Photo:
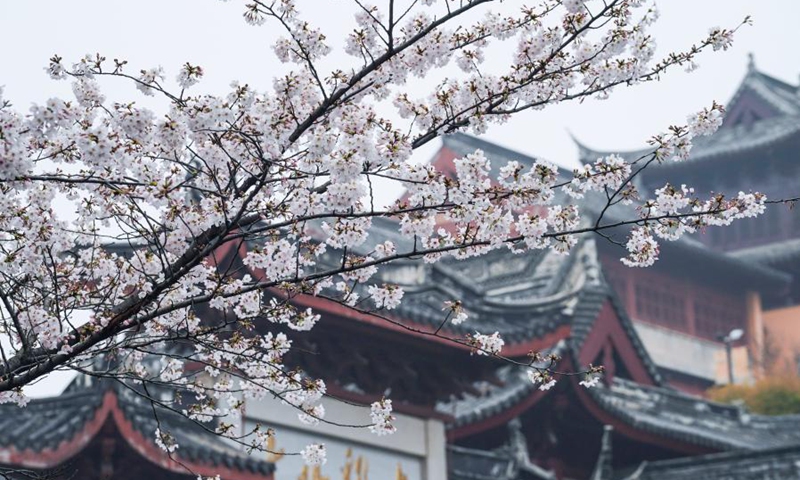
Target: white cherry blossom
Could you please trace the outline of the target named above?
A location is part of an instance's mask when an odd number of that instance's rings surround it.
[[[327,462],[326,453],[326,449],[324,444],[309,444],[300,452],[305,464],[313,466],[318,465],[323,465]]]
[[[103,354],[120,359],[106,375],[173,388],[192,400],[181,406],[184,415],[199,422],[212,422],[218,434],[238,442],[245,401],[275,397],[296,410],[302,422],[325,423],[326,384],[286,364],[292,341],[280,328],[300,336],[320,323],[319,301],[378,317],[402,304],[405,288],[388,283],[385,266],[392,261],[465,259],[506,248],[518,253],[538,248],[569,255],[581,236],[609,227],[603,218],[591,218],[579,205],[598,196],[609,206],[637,201],[638,212],[623,222],[630,229],[625,265],[646,267],[657,260],[660,241],[670,241],[707,226],[719,226],[764,213],[766,198],[757,192],[702,197],[689,186],[666,186],[653,192],[639,191],[630,179],[652,162],[686,160],[696,137],[712,134],[721,124],[724,108],[716,102],[651,140],[652,152],[637,161],[610,154],[569,174],[542,160],[494,162],[481,150],[457,156],[447,168],[412,161],[412,152],[451,132],[482,133],[526,110],[543,110],[565,102],[607,97],[616,89],[654,79],[671,68],[692,66],[701,51],[729,49],[735,29],[714,29],[693,48],[657,59],[651,27],[658,14],[649,0],[614,0],[615,8],[595,9],[582,0],[545,0],[530,8],[495,9],[492,2],[415,1],[407,14],[387,11],[394,3],[360,6],[342,46],[348,60],[334,66],[328,25],[310,23],[294,0],[252,1],[243,6],[244,23],[279,30],[271,61],[286,63],[274,77],[254,86],[234,82],[226,92],[209,94],[203,82],[213,65],[132,66],[94,54],[66,60],[54,55],[45,68],[52,79],[71,82],[71,98],[49,100],[20,113],[0,95],[0,292],[10,292],[0,309],[4,365],[0,366],[0,402],[26,403],[20,389],[53,369],[88,369]],[[479,331],[480,316],[470,316],[458,298],[444,305],[440,329],[425,332],[487,356],[500,356],[505,342],[498,333],[463,336],[451,329],[469,319]],[[166,105],[148,110],[134,100],[112,102],[103,91],[111,77],[132,83],[141,95],[157,97]],[[391,399],[372,404],[369,424],[360,425],[382,435],[394,431]],[[375,205],[378,180],[406,190],[403,198],[388,206]],[[372,241],[378,218],[396,223],[397,239]],[[300,452],[307,464],[324,464],[325,446],[313,443]],[[181,440],[157,430],[156,443],[173,453]],[[544,369],[530,378],[544,391],[557,381]],[[499,47],[510,56],[487,71],[484,61]],[[253,448],[265,450],[268,435],[255,435]],[[408,88],[413,79],[423,79],[421,89]]]

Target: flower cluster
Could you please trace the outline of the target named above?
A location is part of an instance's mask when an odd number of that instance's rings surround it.
[[[541,391],[545,391],[549,390],[556,385],[556,380],[549,372],[545,370],[535,369],[529,369],[527,373],[529,380],[536,385],[538,385],[538,389]]]
[[[586,388],[590,388],[595,387],[598,385],[601,378],[601,375],[597,373],[587,373],[584,379],[579,382],[579,385],[583,386]]]
[[[306,465],[323,465],[327,462],[326,453],[326,449],[324,444],[308,444],[300,453]]]
[[[498,331],[490,335],[481,334],[477,332],[468,339],[479,355],[496,355],[500,353],[505,342],[500,336]]]
[[[179,446],[174,437],[170,434],[166,432],[162,432],[158,427],[155,431],[155,442],[157,446],[163,450],[168,453],[173,453],[177,450]]]
[[[454,325],[459,325],[468,319],[468,314],[465,310],[463,306],[461,301],[445,301],[443,310],[448,311],[448,315],[450,318],[450,322]]]
[[[391,400],[383,398],[382,399],[371,404],[371,408],[370,417],[373,424],[369,427],[371,432],[381,435],[391,434],[395,432],[397,428],[391,423],[396,419],[392,414],[392,404]]]
[[[379,287],[375,285],[368,286],[368,292],[377,308],[384,308],[388,310],[394,309],[399,305],[404,293],[403,289],[401,287],[394,285],[386,285]]]
[[[740,192],[736,198],[728,198],[718,193],[704,200],[697,196],[694,189],[685,185],[678,187],[668,184],[654,191],[656,197],[643,202],[639,208],[641,218],[630,232],[626,246],[629,253],[621,262],[629,266],[646,267],[652,265],[658,258],[659,249],[658,240],[674,241],[686,234],[708,226],[729,225],[733,220],[754,217],[764,212],[766,197],[760,193],[748,193]],[[725,107],[714,102],[712,106],[689,116],[687,125],[671,127],[670,132],[653,138],[652,142],[656,149],[650,158],[656,162],[671,158],[677,161],[687,158],[691,149],[691,142],[695,137],[712,135],[721,125]],[[645,163],[641,168],[647,168]]]

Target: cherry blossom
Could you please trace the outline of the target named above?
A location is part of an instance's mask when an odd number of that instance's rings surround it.
[[[300,452],[304,462],[308,465],[323,465],[327,462],[326,453],[326,449],[324,444],[309,444]]]
[[[505,342],[500,336],[498,331],[490,335],[481,334],[477,332],[471,337],[472,342],[476,349],[476,352],[480,355],[495,355],[500,353]]]
[[[394,309],[399,305],[404,293],[403,289],[395,285],[385,285],[381,287],[371,285],[368,289],[369,294],[377,308],[384,308],[388,310]]]
[[[168,433],[164,432],[163,433],[158,427],[155,432],[155,442],[157,446],[163,450],[168,453],[173,453],[180,447],[173,436]]]
[[[468,314],[463,307],[462,301],[448,301],[444,302],[444,306],[443,310],[449,311],[450,322],[454,325],[459,325],[468,319]]]
[[[621,260],[625,265],[642,267],[651,266],[658,258],[659,249],[658,244],[654,238],[650,229],[643,227],[637,227],[632,230],[626,245],[629,255]]]
[[[556,385],[557,381],[552,375],[545,371],[538,369],[534,369],[532,370],[528,370],[527,373],[529,380],[536,385],[538,385],[538,389],[541,391],[545,391],[549,390]]]
[[[20,389],[56,369],[90,369],[101,355],[114,356],[114,370],[94,374],[127,379],[140,386],[155,385],[192,399],[175,410],[230,439],[264,451],[267,436],[252,432],[252,442],[239,435],[246,401],[275,397],[296,410],[301,422],[336,423],[325,416],[326,383],[286,364],[293,343],[281,328],[303,333],[320,323],[320,312],[301,303],[310,297],[392,322],[385,312],[401,305],[406,290],[383,267],[394,261],[455,261],[504,249],[520,253],[539,248],[568,256],[581,237],[616,226],[629,228],[625,265],[650,266],[658,259],[659,242],[674,240],[708,226],[719,226],[764,213],[766,197],[758,192],[704,196],[685,185],[640,192],[632,179],[651,163],[686,160],[695,138],[712,134],[721,124],[725,109],[716,103],[650,139],[652,152],[635,161],[612,154],[568,173],[542,160],[526,166],[520,159],[497,163],[480,150],[455,158],[451,170],[412,161],[412,152],[453,131],[480,134],[524,111],[611,95],[616,89],[649,81],[676,67],[691,67],[703,51],[729,49],[735,29],[714,29],[692,47],[657,58],[650,30],[658,15],[651,1],[544,0],[533,7],[496,8],[500,2],[413,2],[408,14],[361,3],[342,48],[347,60],[331,67],[335,43],[327,36],[328,26],[309,23],[294,0],[253,1],[242,7],[245,23],[281,31],[273,46],[274,61],[286,63],[280,74],[256,87],[235,82],[221,95],[202,91],[212,65],[131,66],[125,61],[91,53],[73,60],[52,56],[44,69],[54,80],[70,83],[70,99],[52,99],[21,113],[0,95],[0,332],[9,341],[1,343],[0,402],[26,403]],[[457,327],[470,317],[460,298],[444,304],[440,328],[424,332],[487,356],[500,356],[505,342],[498,333],[463,335]],[[152,110],[132,100],[111,102],[103,91],[110,78],[131,82],[141,95],[160,98],[166,105]],[[373,403],[360,426],[382,435],[394,431],[391,399]],[[406,192],[403,198],[385,207],[374,203],[378,179]],[[378,217],[396,223],[397,238],[373,240]],[[496,46],[509,52],[509,62],[487,71],[483,62]],[[618,204],[635,204],[621,225],[608,223],[604,215]],[[307,464],[325,463],[324,445],[312,444],[301,452]],[[546,368],[533,370],[531,380],[545,391],[557,381]],[[161,448],[173,453],[181,440],[159,430],[155,438]],[[580,208],[600,198],[600,214]],[[407,88],[414,79],[426,79],[423,89]]]
[[[370,417],[372,421],[372,425],[369,427],[371,432],[381,435],[391,434],[395,432],[396,428],[392,423],[395,419],[392,413],[392,404],[391,400],[383,398],[382,399],[371,404],[371,410]]]
[[[589,388],[596,387],[599,383],[601,376],[596,373],[590,373],[586,374],[585,378],[579,382],[579,385],[586,387],[584,388]]]

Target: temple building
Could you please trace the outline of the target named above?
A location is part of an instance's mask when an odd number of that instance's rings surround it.
[[[597,254],[607,280],[624,306],[646,348],[669,384],[689,392],[702,393],[710,386],[729,382],[726,348],[719,336],[740,328],[746,333],[732,348],[733,376],[742,381],[750,380],[758,375],[763,353],[763,319],[761,299],[764,295],[770,297],[789,288],[791,275],[773,268],[733,256],[688,237],[676,242],[661,242],[660,260],[654,266],[644,269],[626,267],[619,260],[628,253],[624,248],[611,242],[597,239]],[[454,159],[481,148],[497,168],[512,160],[531,166],[536,159],[466,135],[455,134],[446,138],[434,161],[438,168],[447,172]],[[619,205],[603,214],[606,222],[639,217],[632,207],[621,214],[615,212]],[[588,198],[583,201],[583,212],[590,217],[598,214],[605,203]],[[625,238],[622,230],[615,240],[624,242]]]
[[[735,233],[740,240],[726,240],[711,231],[662,245],[659,263],[648,269],[628,269],[618,262],[624,251],[603,239],[586,236],[565,256],[546,249],[516,254],[504,249],[466,260],[445,259],[432,265],[409,260],[389,264],[380,271],[381,281],[402,285],[406,293],[401,305],[381,319],[317,297],[297,297],[297,304],[313,308],[323,316],[311,332],[289,332],[297,348],[286,357],[287,364],[327,383],[327,417],[346,424],[363,423],[370,403],[384,396],[392,398],[399,432],[382,438],[361,430],[302,424],[293,410],[272,399],[247,403],[243,426],[266,425],[277,430],[275,449],[295,453],[312,441],[326,443],[328,462],[309,471],[297,456],[248,454],[173,414],[160,411],[134,388],[78,377],[60,397],[33,400],[26,408],[0,405],[0,467],[48,473],[51,479],[190,479],[219,473],[224,480],[664,480],[693,478],[755,480],[800,478],[800,416],[769,417],[750,413],[742,406],[713,403],[699,395],[709,386],[731,380],[746,381],[764,374],[772,311],[763,309],[798,304],[791,210],[752,221],[749,234]],[[791,195],[790,155],[800,147],[800,101],[795,88],[751,69],[729,108],[728,120],[718,134],[695,146],[690,161],[660,165],[641,181],[653,186],[672,178],[717,191],[737,189],[732,172],[752,168],[753,186],[774,198]],[[481,148],[496,168],[511,159],[530,165],[533,158],[463,134],[449,135],[432,161],[445,172],[458,157]],[[580,384],[582,376],[562,375],[551,389],[530,382],[527,367],[531,351],[553,356],[553,369],[571,373],[596,364],[606,368],[600,384],[590,389]],[[515,363],[478,355],[467,346],[431,334],[462,338],[476,332],[498,332],[506,342],[501,353]],[[222,248],[216,255],[225,268],[259,277],[241,261],[253,244]],[[394,222],[379,217],[361,254],[387,239],[404,246]],[[443,323],[445,302],[459,299],[470,318],[462,324]],[[181,439],[180,447],[170,457],[153,443],[156,427]],[[731,342],[729,358],[722,337],[733,330],[743,330],[741,338]],[[757,241],[761,227],[775,223],[774,235]],[[589,200],[582,205],[587,219],[599,213]],[[322,261],[339,262],[341,254],[330,249]],[[603,155],[582,147],[584,160]],[[738,162],[735,169],[718,168],[725,161]],[[759,255],[769,237],[773,249]],[[273,329],[275,325],[265,320],[258,328]],[[778,251],[784,260],[769,260]]]
[[[653,164],[639,175],[639,187],[650,192],[667,184],[693,186],[698,194],[721,193],[734,196],[740,191],[759,191],[772,200],[797,199],[800,195],[800,163],[797,158],[800,147],[800,86],[789,84],[758,70],[751,55],[746,76],[726,107],[727,112],[721,128],[712,136],[697,139],[687,161]],[[773,284],[762,288],[758,298],[751,295],[740,296],[736,305],[720,300],[707,315],[753,319],[760,308],[765,338],[751,338],[751,344],[762,343],[762,355],[756,355],[753,348],[749,350],[751,369],[756,374],[765,371],[797,374],[800,355],[800,329],[796,327],[800,318],[800,212],[794,208],[796,201],[784,204],[770,205],[765,214],[756,218],[739,221],[728,227],[713,227],[694,236],[695,240],[718,252],[725,252],[730,257],[783,272],[791,279],[788,288],[776,289]],[[667,325],[644,317],[634,304],[628,310],[642,325],[641,333],[650,346],[662,340],[646,330],[653,324],[677,332],[693,334],[718,343],[717,337],[729,331],[721,325],[704,328],[698,320],[705,312],[687,310],[685,315],[669,315],[675,325]],[[598,151],[579,144],[580,160],[590,162],[610,153],[617,153],[630,160],[646,155],[653,149],[627,152]],[[665,263],[676,264],[664,254]],[[711,270],[709,274],[718,276],[718,272]]]

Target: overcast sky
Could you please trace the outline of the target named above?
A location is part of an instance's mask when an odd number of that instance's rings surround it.
[[[281,70],[270,49],[271,29],[250,27],[241,20],[243,2],[210,0],[138,0],[134,1],[66,0],[0,1],[0,85],[5,85],[5,97],[25,111],[31,102],[41,102],[52,96],[71,96],[68,84],[51,81],[42,69],[54,52],[64,57],[69,65],[85,53],[100,52],[109,58],[123,58],[131,62],[131,72],[161,64],[173,78],[179,65],[187,61],[204,66],[206,78],[199,89],[212,93],[224,93],[232,80],[239,80],[267,90],[274,75]],[[800,0],[661,0],[661,18],[653,31],[658,41],[660,54],[687,47],[705,36],[711,26],[735,26],[747,15],[752,15],[755,25],[740,29],[731,51],[702,55],[699,70],[689,74],[675,69],[659,82],[616,91],[610,100],[565,105],[520,115],[506,125],[491,128],[484,138],[529,154],[541,156],[561,164],[573,165],[578,155],[569,133],[589,146],[605,150],[638,148],[650,137],[671,124],[683,122],[687,114],[711,104],[712,99],[726,103],[746,72],[748,53],[753,52],[758,69],[796,85],[800,71],[800,31],[796,24],[800,14]],[[298,5],[333,39],[347,31],[347,0],[298,0]],[[146,102],[131,86],[117,83],[105,86],[111,99]],[[53,392],[49,382],[32,390],[36,394]],[[432,155],[430,147],[420,155]]]
[[[0,85],[5,85],[6,97],[25,110],[32,101],[40,102],[55,94],[69,95],[68,84],[52,82],[42,70],[49,57],[56,52],[71,62],[86,53],[98,51],[109,57],[129,59],[133,73],[143,68],[162,64],[172,78],[181,63],[188,61],[205,66],[206,78],[201,89],[222,94],[232,80],[238,79],[266,89],[279,66],[270,49],[270,28],[249,27],[241,20],[242,2],[210,0],[148,0],[103,2],[99,0],[53,0],[21,1],[0,0],[0,46]],[[661,18],[654,30],[661,53],[688,46],[705,35],[711,26],[734,26],[747,15],[753,15],[754,26],[741,29],[732,50],[701,56],[701,69],[690,74],[675,70],[656,83],[619,90],[607,101],[589,101],[523,114],[508,124],[491,128],[485,138],[529,154],[539,155],[562,164],[574,162],[577,154],[568,132],[590,146],[609,150],[640,147],[652,135],[671,123],[682,122],[687,114],[715,101],[727,102],[745,73],[748,53],[752,51],[759,69],[796,85],[800,68],[800,31],[795,23],[800,16],[800,0],[664,0],[659,3]],[[299,0],[297,4],[334,37],[348,29],[347,0]],[[128,86],[109,85],[110,92],[118,88],[122,99],[145,100]]]

